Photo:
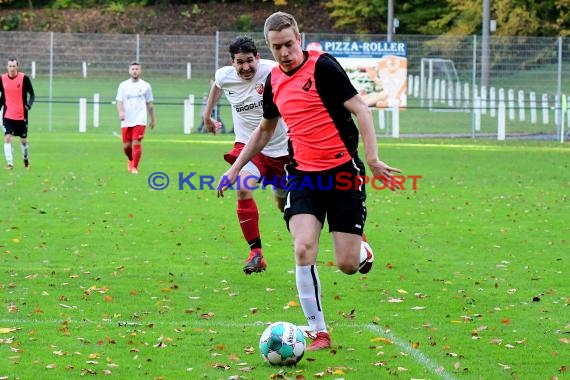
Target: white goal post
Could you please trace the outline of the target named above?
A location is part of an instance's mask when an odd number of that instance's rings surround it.
[[[420,85],[420,94],[421,106],[423,107],[427,99],[430,111],[436,110],[457,110],[462,109],[463,104],[460,100],[461,92],[457,90],[460,86],[459,78],[453,60],[440,58],[421,58]]]

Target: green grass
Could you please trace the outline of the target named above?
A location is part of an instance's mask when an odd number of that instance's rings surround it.
[[[334,350],[307,354],[296,367],[283,369],[263,364],[256,345],[266,322],[283,320],[305,325],[297,300],[291,239],[268,190],[256,192],[268,271],[247,277],[240,270],[248,252],[235,217],[235,195],[220,199],[210,190],[176,189],[178,173],[218,176],[228,168],[221,156],[232,144],[231,136],[183,135],[166,127],[147,134],[139,176],[127,174],[120,141],[108,126],[87,133],[31,131],[31,170],[25,171],[19,163],[13,171],[1,171],[0,254],[0,327],[15,330],[0,333],[0,379],[57,379],[90,375],[118,378],[198,378],[221,379],[315,378],[378,379],[382,378],[479,379],[569,379],[569,326],[568,195],[568,147],[557,143],[465,140],[380,140],[381,157],[410,175],[422,175],[417,191],[374,191],[369,188],[367,234],[377,257],[374,269],[368,276],[346,276],[334,268],[331,238],[323,232],[319,261],[325,315],[332,332]],[[172,179],[169,188],[155,192],[148,187],[148,176],[159,170]]]

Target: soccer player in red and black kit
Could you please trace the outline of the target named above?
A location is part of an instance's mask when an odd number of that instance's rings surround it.
[[[279,66],[272,70],[266,81],[263,100],[263,118],[235,163],[219,180],[218,197],[235,181],[240,169],[268,142],[281,115],[289,129],[291,163],[286,168],[288,180],[284,216],[293,239],[296,265],[296,284],[301,305],[314,339],[307,349],[317,350],[331,347],[331,341],[324,318],[321,300],[321,285],[316,266],[320,234],[326,219],[333,237],[336,265],[345,274],[368,273],[374,257],[370,248],[362,237],[366,215],[364,180],[364,165],[357,154],[359,131],[362,136],[366,162],[373,175],[390,180],[394,172],[401,171],[380,161],[371,112],[350,81],[345,71],[333,57],[323,52],[302,50],[301,37],[294,16],[279,11],[267,18],[264,28],[265,38]],[[345,181],[348,177],[354,185],[348,190]],[[356,117],[359,129],[352,118],[352,113]]]
[[[13,157],[12,142],[13,136],[19,136],[22,150],[24,166],[29,168],[29,149],[27,136],[28,134],[28,112],[31,108],[35,98],[35,95],[30,78],[26,75],[18,71],[18,62],[16,58],[10,57],[7,62],[7,72],[1,76],[0,87],[0,105],[3,109],[4,143],[4,153],[7,164],[6,168],[10,170],[13,169]]]

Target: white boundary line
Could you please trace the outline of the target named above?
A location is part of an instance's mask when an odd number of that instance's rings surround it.
[[[412,348],[408,342],[403,341],[392,332],[388,332],[379,326],[372,324],[357,324],[335,323],[333,327],[352,328],[361,330],[366,329],[375,333],[389,340],[431,373],[445,380],[455,380],[455,378],[445,370],[443,366],[432,360],[418,349]],[[114,325],[119,328],[127,328],[140,327],[142,328],[150,322],[140,321],[118,321],[120,320],[106,321],[77,320],[69,319],[34,320],[24,319],[5,319],[0,319],[0,325],[3,327],[14,327],[20,324],[36,324],[45,325],[49,324],[56,325],[65,322],[82,325],[98,325],[103,324]],[[213,327],[228,327],[233,328],[244,327],[265,326],[276,321],[259,321],[248,323],[230,323],[224,322],[195,320],[197,321],[173,321],[169,322],[153,321],[153,325],[165,325],[193,327],[199,325]],[[303,328],[307,326],[298,325],[298,327]],[[18,333],[15,330],[14,334]]]
[[[388,339],[408,354],[415,359],[415,361],[431,372],[433,374],[441,377],[446,380],[454,380],[454,377],[447,373],[443,367],[429,358],[419,350],[412,348],[410,344],[399,339],[396,335],[381,328],[376,325],[368,324],[366,328]]]

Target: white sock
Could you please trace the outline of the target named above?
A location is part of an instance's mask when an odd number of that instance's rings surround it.
[[[308,266],[296,266],[296,281],[298,293],[301,305],[302,308],[309,326],[313,332],[326,331],[326,324],[324,320],[324,315],[322,310],[321,295],[321,285],[316,265],[312,265]]]
[[[22,143],[21,146],[21,148],[23,156],[24,159],[28,159],[29,149],[29,144],[27,143]]]
[[[4,143],[4,152],[5,158],[8,164],[13,164],[13,160],[12,145],[11,143]]]

